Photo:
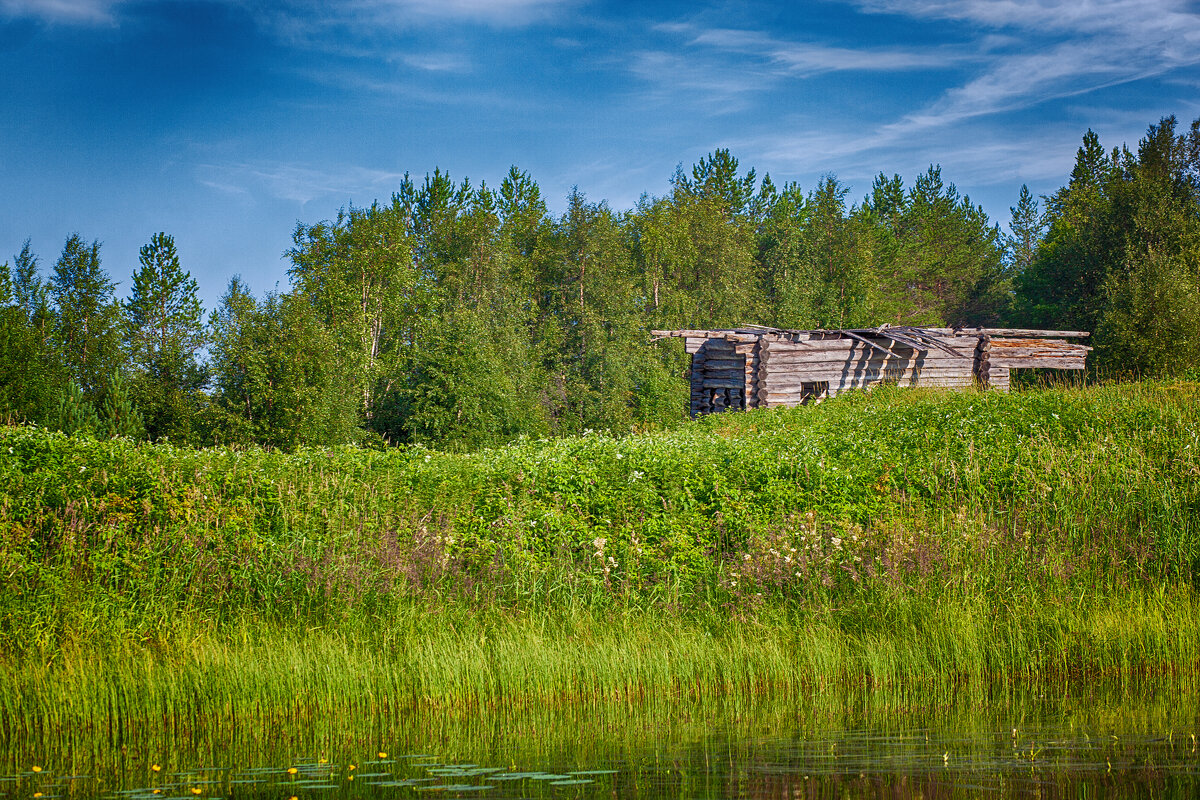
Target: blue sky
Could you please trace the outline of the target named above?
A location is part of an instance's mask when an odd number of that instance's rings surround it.
[[[811,188],[823,174],[834,173],[861,199],[876,172],[899,173],[909,182],[931,163],[1003,224],[1023,182],[1040,195],[1065,183],[1082,133],[1091,126],[1106,147],[1138,141],[1148,124],[1173,113],[1185,124],[1200,115],[1200,3],[1183,0],[825,0],[821,2],[604,2],[600,0],[240,0],[0,0],[0,261],[10,259],[28,236],[48,272],[70,232],[101,240],[104,265],[125,293],[141,247],[157,230],[171,233],[210,310],[233,274],[241,274],[256,292],[286,287],[286,251],[294,225],[334,217],[339,207],[389,198],[405,171],[419,177],[439,166],[455,177],[497,184],[513,163],[532,174],[557,212],[572,185],[619,210],[632,207],[643,193],[664,194],[677,164],[686,168],[717,147],[729,147],[745,167]]]

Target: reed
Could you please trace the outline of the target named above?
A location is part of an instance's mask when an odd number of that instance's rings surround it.
[[[611,698],[738,697],[767,692],[806,692],[841,683],[896,685],[1190,669],[1200,661],[1200,388],[1195,383],[1144,383],[1080,388],[1047,388],[1011,393],[887,391],[841,397],[819,406],[711,416],[668,433],[528,442],[467,455],[425,450],[205,450],[70,438],[28,427],[0,432],[0,722],[10,736],[30,728],[146,720],[185,726],[244,715],[318,715],[338,709],[389,713],[419,705],[476,707]]]

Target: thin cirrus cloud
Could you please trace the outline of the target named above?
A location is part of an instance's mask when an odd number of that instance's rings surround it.
[[[78,25],[112,24],[114,18],[114,7],[119,4],[119,0],[0,0],[0,17],[15,18],[35,18],[46,22]]]
[[[497,28],[516,28],[547,20],[578,4],[579,0],[359,0],[355,2],[330,4],[316,0],[287,0],[268,4],[260,12],[263,18],[271,20],[274,27],[291,33],[302,32],[305,38],[318,38],[323,30],[347,30],[368,36],[391,31],[404,30],[440,23],[474,24]]]
[[[287,163],[262,162],[258,163],[202,164],[197,167],[197,179],[200,184],[227,194],[240,196],[253,200],[264,197],[304,205],[324,197],[376,196],[381,187],[394,186],[405,176],[401,173],[355,166],[332,169]]]
[[[806,77],[828,72],[845,71],[871,71],[886,72],[950,67],[963,60],[965,56],[945,48],[926,49],[894,48],[851,48],[782,40],[757,31],[715,28],[697,31],[688,39],[691,45],[709,47],[743,56],[758,56],[791,75]]]
[[[1182,74],[1200,61],[1200,15],[1178,0],[1099,0],[1061,3],[1027,0],[870,0],[853,4],[865,12],[888,13],[921,21],[938,20],[961,23],[965,29],[958,32],[973,42],[974,55],[966,59],[965,79],[944,87],[935,98],[898,118],[870,121],[856,130],[829,135],[822,132],[777,134],[767,133],[752,142],[768,159],[787,161],[789,153],[821,151],[825,160],[836,159],[853,171],[857,163],[896,157],[913,162],[914,142],[938,142],[938,154],[930,153],[931,161],[958,162],[966,167],[962,174],[968,178],[972,162],[990,165],[975,178],[984,183],[1022,174],[1031,179],[1063,170],[1064,152],[1046,152],[1055,139],[1044,136],[1045,126],[1005,125],[1007,140],[984,143],[962,134],[976,120],[1005,114],[1010,123],[1039,105],[1092,94],[1104,89],[1143,80]],[[737,38],[725,41],[711,35],[707,40],[732,47],[741,44]]]
[[[449,21],[483,24],[496,27],[516,27],[551,18],[563,8],[576,5],[579,0],[359,0],[355,2],[329,4],[315,0],[284,0],[246,5],[238,0],[224,1],[253,11],[279,29],[295,33],[330,23],[367,30],[381,26],[392,28],[407,28],[430,22]],[[140,5],[129,0],[0,0],[0,17],[39,19],[46,22],[83,25],[110,24],[116,21],[121,6]],[[179,0],[146,0],[163,4]]]
[[[677,41],[679,46],[634,52],[626,61],[626,71],[652,88],[654,94],[699,106],[713,114],[727,114],[752,108],[764,97],[792,82],[840,72],[890,74],[922,70],[948,70],[979,59],[975,54],[956,46],[916,47],[841,47],[814,42],[792,41],[755,30],[699,26],[684,21],[656,25],[653,30]]]

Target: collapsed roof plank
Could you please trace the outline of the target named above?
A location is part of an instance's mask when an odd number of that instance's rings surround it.
[[[684,338],[692,358],[690,371],[692,415],[761,406],[794,405],[822,399],[853,388],[868,388],[883,384],[948,388],[993,387],[1007,391],[1011,368],[1084,369],[1089,347],[1065,340],[1087,337],[1087,332],[989,328],[934,328],[884,325],[878,328],[793,330],[756,326],[711,330],[651,330],[654,340]]]

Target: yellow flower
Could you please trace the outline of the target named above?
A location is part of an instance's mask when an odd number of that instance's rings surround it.
[[[33,795],[34,798],[41,798],[44,794],[40,792],[35,792]]]
[[[154,789],[152,793],[155,794],[161,794],[162,790],[160,789]]]
[[[348,770],[352,771],[356,769],[356,765],[352,763],[348,765]]]
[[[31,767],[32,772],[36,773],[40,773],[42,771],[42,767],[37,765],[35,765]]]
[[[328,759],[326,758],[320,758],[317,763],[323,764],[328,763]]]
[[[190,792],[194,795],[200,795],[202,790],[198,787],[191,787]]]
[[[353,781],[354,779],[354,775],[350,775],[349,777],[348,775],[348,781]]]
[[[159,764],[156,763],[151,765],[151,770],[155,772],[160,772],[162,768]]]
[[[298,797],[296,796],[292,796],[288,799],[291,800],[298,800]]]
[[[387,758],[388,754],[385,752],[381,751],[377,754],[378,758],[383,759]]]
[[[298,770],[296,767],[291,767],[286,770],[289,775],[293,775],[297,774]]]

